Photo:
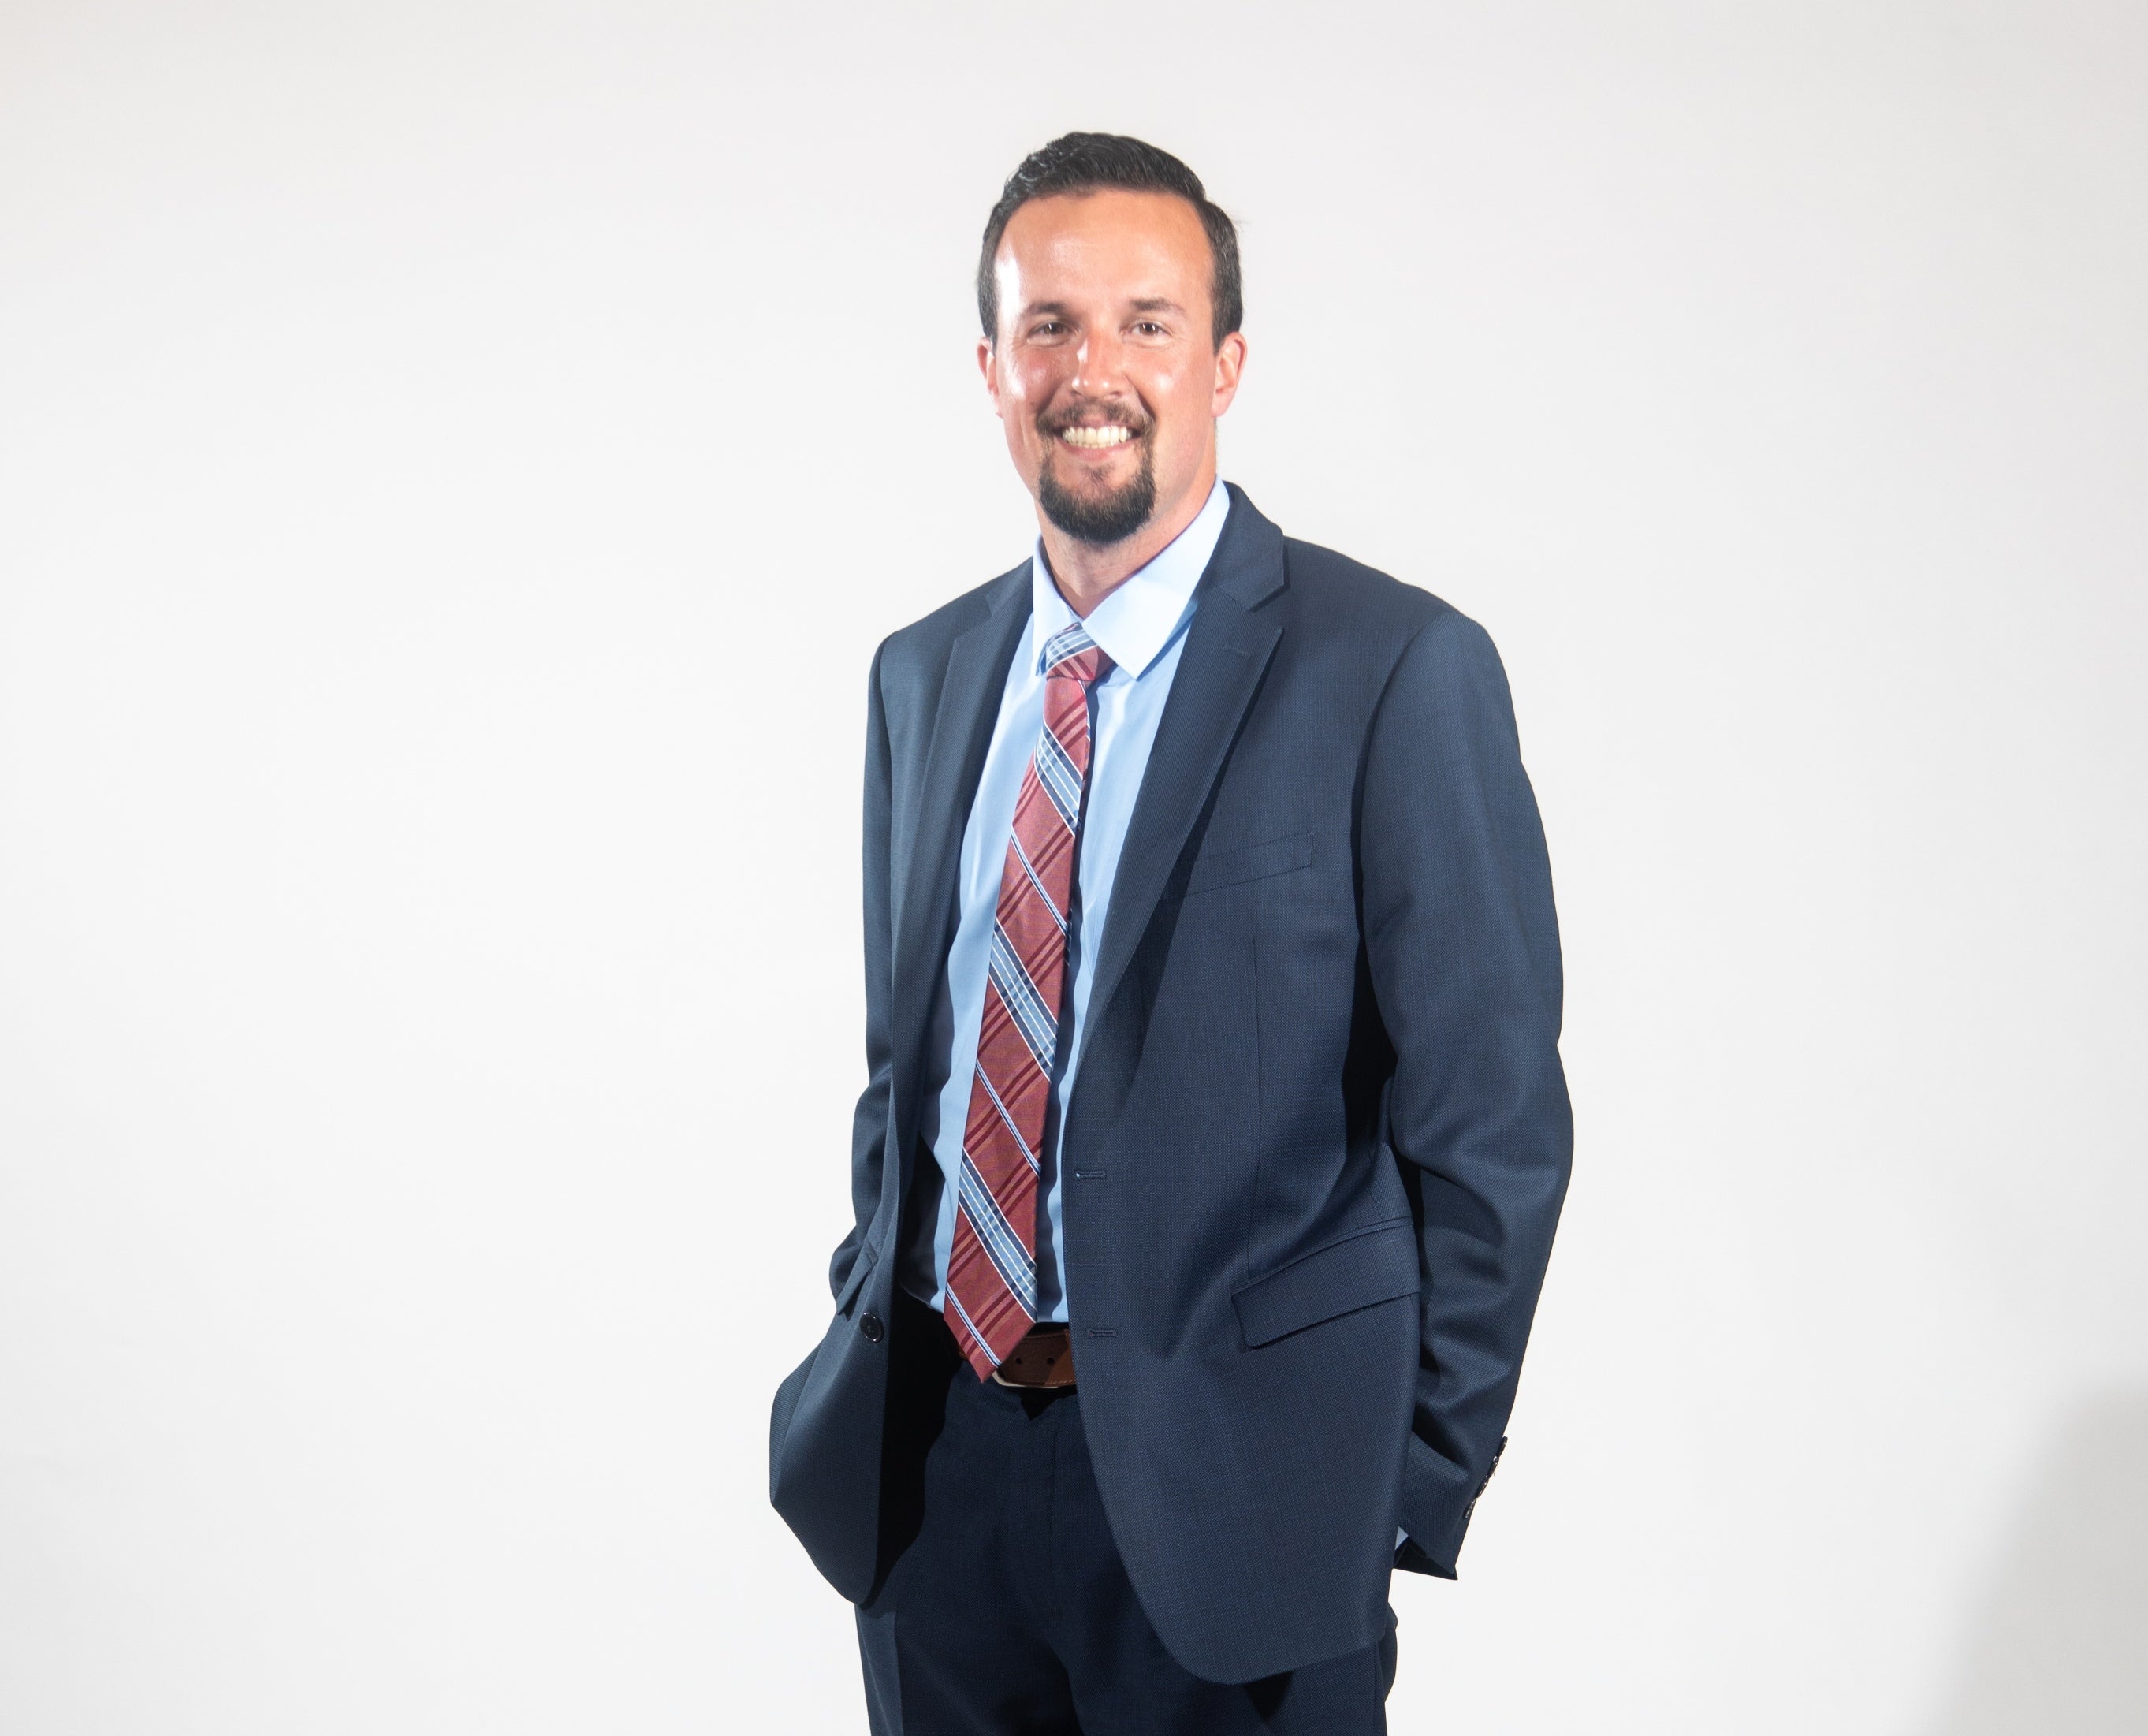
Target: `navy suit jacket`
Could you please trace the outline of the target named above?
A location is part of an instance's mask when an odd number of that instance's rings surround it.
[[[1450,1575],[1471,1508],[1498,1451],[1568,1172],[1572,1126],[1558,1056],[1561,972],[1548,860],[1497,653],[1481,628],[1433,596],[1281,533],[1233,486],[1230,516],[1207,573],[1118,867],[1062,1148],[1067,1290],[1082,1418],[1113,1536],[1144,1611],[1175,1658],[1207,1680],[1246,1682],[1378,1643],[1393,1565]],[[870,1080],[855,1116],[854,1223],[831,1263],[835,1312],[818,1347],[780,1387],[771,1417],[771,1497],[825,1575],[854,1601],[875,1586],[881,1443],[898,1248],[916,1164],[931,1008],[954,923],[957,851],[1031,591],[1027,563],[888,638],[872,666],[865,802],[865,947]]]

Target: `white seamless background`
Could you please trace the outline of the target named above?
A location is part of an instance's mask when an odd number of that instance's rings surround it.
[[[1251,359],[1223,466],[1280,524],[1435,590],[1486,625],[1505,655],[1553,852],[1566,946],[1576,1175],[1503,1467],[1452,1583],[1402,1580],[1398,1732],[2106,1736],[2148,1718],[2148,1297],[2142,1121],[2148,762],[2148,11],[2070,0],[1137,6],[75,3],[0,7],[0,1728],[23,1736],[408,1736],[864,1728],[849,1618],[765,1503],[767,1401],[821,1329],[861,1064],[857,806],[865,670],[881,635],[1022,558],[1032,524],[974,374],[970,271],[985,211],[1021,153],[1069,127],[1135,131],[1185,156],[1243,226]]]

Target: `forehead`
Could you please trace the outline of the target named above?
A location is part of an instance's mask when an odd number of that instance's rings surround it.
[[[1212,261],[1207,234],[1193,204],[1175,194],[1109,188],[1084,194],[1050,196],[1026,203],[1009,219],[994,260],[1002,307],[1009,309],[1041,300],[1114,303],[1161,296],[1199,313],[1207,310]]]

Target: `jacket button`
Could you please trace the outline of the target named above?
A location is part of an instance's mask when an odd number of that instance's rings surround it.
[[[867,1341],[876,1344],[883,1339],[885,1330],[884,1322],[876,1313],[867,1312],[861,1317],[860,1328]]]

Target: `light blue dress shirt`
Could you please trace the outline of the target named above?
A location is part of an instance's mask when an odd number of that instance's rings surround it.
[[[1096,689],[1089,786],[1080,839],[1067,966],[1073,979],[1058,1073],[1047,1111],[1041,1182],[1045,1227],[1037,1247],[1039,1320],[1066,1321],[1060,1146],[1064,1113],[1080,1062],[1087,1006],[1118,860],[1195,606],[1193,591],[1219,540],[1231,503],[1219,479],[1197,516],[1167,547],[1100,602],[1082,624],[1115,665]],[[936,1159],[937,1176],[921,1165],[916,1185],[937,1191],[936,1202],[920,1197],[916,1232],[901,1268],[905,1288],[942,1312],[965,1128],[971,1091],[998,895],[1017,796],[1042,725],[1044,645],[1078,619],[1052,580],[1041,539],[1033,559],[1031,626],[1012,659],[978,787],[966,824],[958,870],[958,922],[936,997],[921,1132]]]

